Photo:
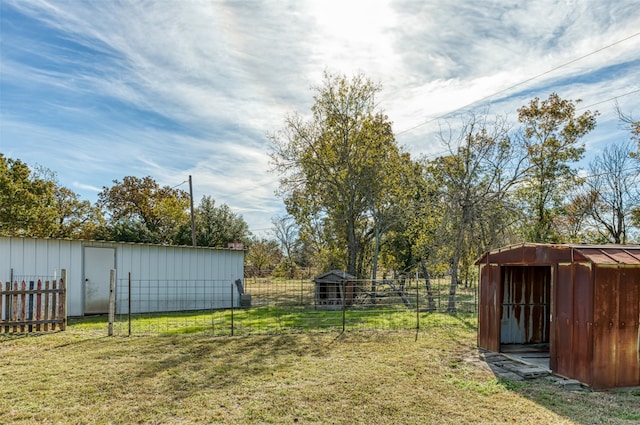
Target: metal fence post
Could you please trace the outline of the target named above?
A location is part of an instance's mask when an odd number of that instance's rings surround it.
[[[60,278],[60,289],[62,289],[61,298],[59,302],[59,306],[61,306],[61,312],[59,319],[61,320],[60,329],[62,330],[66,330],[67,322],[67,301],[68,297],[67,288],[68,287],[67,282],[67,270],[62,268]]]
[[[111,268],[110,273],[110,282],[109,305],[108,328],[108,336],[113,336],[113,325],[115,317],[115,296],[116,274],[116,270]]]
[[[128,272],[128,335],[130,338],[131,334],[131,272]]]
[[[233,282],[231,285],[231,336],[234,336],[234,293]]]
[[[346,293],[345,282],[344,279],[341,283],[342,289],[342,295],[341,293],[342,299],[342,333],[344,333],[346,328]]]
[[[416,280],[416,333],[415,340],[417,341],[418,336],[420,328],[420,314],[419,293],[419,288],[420,286],[418,280]]]

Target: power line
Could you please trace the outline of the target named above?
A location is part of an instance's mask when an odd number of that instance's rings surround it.
[[[409,128],[396,133],[398,135],[403,134],[430,123],[434,121],[438,120],[476,104],[508,91],[546,75],[574,63],[619,44],[629,40],[640,35],[640,31],[627,37],[605,46],[570,61],[562,64],[551,69],[526,79],[520,82],[486,96],[441,115],[435,117]]]
[[[625,96],[640,92],[640,88],[635,90],[631,91],[611,98],[584,106],[584,107],[578,108],[575,110],[581,110],[593,107],[603,103],[609,102]]]
[[[173,189],[177,188],[177,187],[182,185],[188,182],[188,180],[186,180],[170,188]]]

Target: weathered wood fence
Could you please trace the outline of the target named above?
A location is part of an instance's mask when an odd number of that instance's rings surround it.
[[[35,279],[19,279],[12,282],[0,283],[0,333],[46,332],[66,329],[66,270],[62,270],[60,279],[53,278],[49,280]]]

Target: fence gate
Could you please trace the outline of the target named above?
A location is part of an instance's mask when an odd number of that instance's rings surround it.
[[[44,279],[15,279],[11,282],[0,283],[0,333],[46,332],[66,329],[66,270],[62,270],[61,278]]]

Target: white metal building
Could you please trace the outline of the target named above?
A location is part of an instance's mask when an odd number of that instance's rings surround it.
[[[127,313],[131,305],[131,313],[229,308],[239,306],[240,295],[235,281],[244,277],[244,250],[199,247],[171,246],[129,243],[62,239],[11,237],[0,237],[0,282],[6,282],[10,280],[60,276],[60,270],[67,269],[67,315],[72,316],[108,313],[110,282],[110,269],[117,270],[116,313]]]

